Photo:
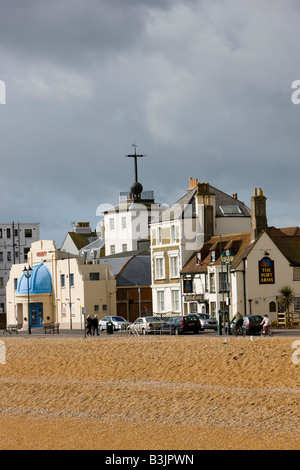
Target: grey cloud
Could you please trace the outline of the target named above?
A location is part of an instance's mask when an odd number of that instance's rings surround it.
[[[47,234],[61,239],[61,226],[65,220],[65,231],[69,230],[69,221],[83,217],[96,220],[96,209],[100,203],[117,203],[119,191],[129,189],[133,178],[133,166],[124,156],[132,150],[131,143],[137,141],[139,151],[148,155],[141,163],[139,174],[145,189],[154,189],[158,202],[172,203],[186,190],[190,176],[208,181],[225,192],[238,192],[245,203],[249,204],[254,186],[262,186],[268,199],[269,221],[281,225],[300,225],[298,213],[299,135],[300,106],[291,103],[291,82],[300,78],[297,42],[300,14],[297,4],[291,0],[267,2],[242,0],[207,1],[69,0],[42,2],[32,0],[8,2],[0,0],[0,78],[7,84],[7,105],[0,105],[1,151],[4,166],[0,176],[0,183],[4,194],[10,194],[11,187],[23,188],[1,204],[1,219],[25,216],[28,220],[39,216]],[[282,200],[283,187],[286,199],[291,200],[289,212]]]

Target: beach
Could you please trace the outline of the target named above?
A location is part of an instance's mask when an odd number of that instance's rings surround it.
[[[65,338],[48,335],[44,337],[3,337],[6,355],[5,364],[0,364],[0,450],[61,450],[65,449],[88,450],[216,450],[300,449],[299,423],[300,413],[300,365],[292,361],[293,343],[297,338],[245,338],[225,337],[209,337],[190,335],[177,337],[161,336],[130,337],[108,336],[85,338]]]

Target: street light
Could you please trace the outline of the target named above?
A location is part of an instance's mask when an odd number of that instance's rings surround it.
[[[139,303],[139,317],[141,317],[141,289],[139,281],[137,284],[138,289]]]
[[[32,268],[29,266],[27,269],[25,266],[23,271],[25,276],[27,280],[27,284],[28,302],[28,334],[31,334],[31,325],[30,310],[30,306],[29,289],[29,280],[31,276]]]
[[[226,265],[226,277],[227,295],[228,315],[228,321],[227,334],[229,335],[231,334],[230,325],[230,291],[229,274],[229,270],[232,262],[234,258],[230,250],[224,250],[224,251],[221,256],[221,261],[223,265]]]

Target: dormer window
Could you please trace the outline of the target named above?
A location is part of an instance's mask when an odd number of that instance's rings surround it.
[[[224,216],[237,216],[242,215],[242,212],[240,208],[237,204],[233,205],[223,205],[219,206],[221,211],[222,212]]]
[[[216,251],[214,250],[213,249],[210,253],[210,262],[213,263],[216,261]]]

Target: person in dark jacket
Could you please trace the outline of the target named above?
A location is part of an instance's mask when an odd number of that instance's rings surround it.
[[[93,335],[94,337],[95,333],[95,331],[98,336],[99,336],[99,322],[97,316],[98,315],[94,315],[93,319],[92,319]]]
[[[237,328],[243,325],[243,317],[238,311],[234,317],[233,316],[232,322],[236,321],[236,326]]]
[[[92,335],[92,324],[93,320],[90,316],[89,314],[86,319],[86,323],[87,335]]]

